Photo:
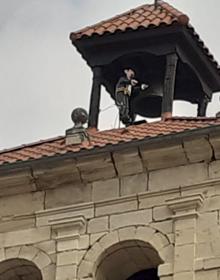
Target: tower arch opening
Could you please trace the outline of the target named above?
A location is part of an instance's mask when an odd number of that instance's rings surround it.
[[[0,280],[43,280],[43,278],[40,269],[32,262],[28,260],[24,259],[14,258],[15,259],[10,259],[0,262]]]
[[[102,253],[97,262],[97,268],[95,274],[95,280],[110,280],[112,279],[117,280],[159,280],[157,272],[158,266],[163,263],[163,261],[153,246],[146,242],[138,240],[129,240],[120,242],[110,247]]]

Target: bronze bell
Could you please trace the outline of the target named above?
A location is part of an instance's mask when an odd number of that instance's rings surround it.
[[[142,91],[135,97],[134,98],[132,104],[135,115],[136,114],[143,116],[143,117],[156,118],[161,116],[162,103],[163,93],[163,80],[164,79],[158,77],[158,76],[154,76],[154,79],[149,80],[149,86],[146,90]],[[155,77],[159,78],[155,79]]]

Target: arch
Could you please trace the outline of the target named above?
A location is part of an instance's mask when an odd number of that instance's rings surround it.
[[[99,239],[94,244],[86,253],[83,258],[78,267],[77,274],[77,279],[82,279],[90,277],[94,277],[94,279],[98,280],[102,277],[95,278],[100,270],[98,270],[106,258],[118,251],[127,247],[134,248],[129,251],[131,256],[137,247],[143,249],[143,254],[146,255],[145,259],[151,256],[154,260],[151,266],[155,267],[163,263],[170,263],[173,255],[173,246],[168,237],[159,231],[148,226],[131,226],[118,229],[106,234]],[[138,272],[133,270],[132,272]],[[126,275],[129,277],[130,275]]]
[[[3,261],[0,264],[0,280],[10,280],[15,279],[13,280],[18,280],[22,279],[23,280],[43,280],[42,275],[40,269],[32,262],[28,260],[16,258],[17,259],[11,259]]]
[[[8,262],[6,261],[17,260],[23,260],[26,262],[32,263],[36,268],[38,268],[41,273],[42,277],[43,280],[51,279],[51,275],[55,274],[55,265],[52,260],[49,254],[36,246],[30,245],[22,245],[24,246],[20,246],[4,249],[6,250],[5,259],[2,261]],[[6,251],[10,251],[10,253],[8,252]]]

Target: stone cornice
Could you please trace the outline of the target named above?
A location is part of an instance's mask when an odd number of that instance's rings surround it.
[[[77,216],[73,217],[69,217],[55,218],[51,218],[51,220],[49,220],[49,225],[51,225],[54,232],[56,232],[56,238],[54,239],[60,240],[64,240],[68,239],[79,238],[80,234],[85,232],[87,222],[84,216]]]
[[[171,209],[174,214],[173,218],[182,218],[189,217],[198,216],[197,208],[198,209],[202,205],[204,200],[204,196],[201,194],[193,194],[195,195],[184,196],[172,199],[169,199],[165,202],[167,202],[167,206]]]

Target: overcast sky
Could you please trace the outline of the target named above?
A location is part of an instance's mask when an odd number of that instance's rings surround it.
[[[102,0],[0,0],[0,149],[49,138],[64,134],[65,130],[72,126],[70,115],[73,108],[80,106],[88,109],[91,84],[91,73],[89,68],[71,44],[69,37],[69,33],[83,27],[145,3],[152,3],[152,1],[140,0],[120,0],[116,1]],[[169,2],[189,15],[192,23],[218,61],[220,61],[220,40],[219,35],[220,25],[219,16],[220,0],[203,1],[199,0],[169,0]],[[100,114],[100,125],[102,129],[115,127],[117,111],[114,107]],[[175,115],[196,115],[196,108],[191,105],[175,104]],[[218,93],[207,111],[209,115],[214,115],[219,109]],[[101,108],[105,108],[114,103],[103,90]]]

